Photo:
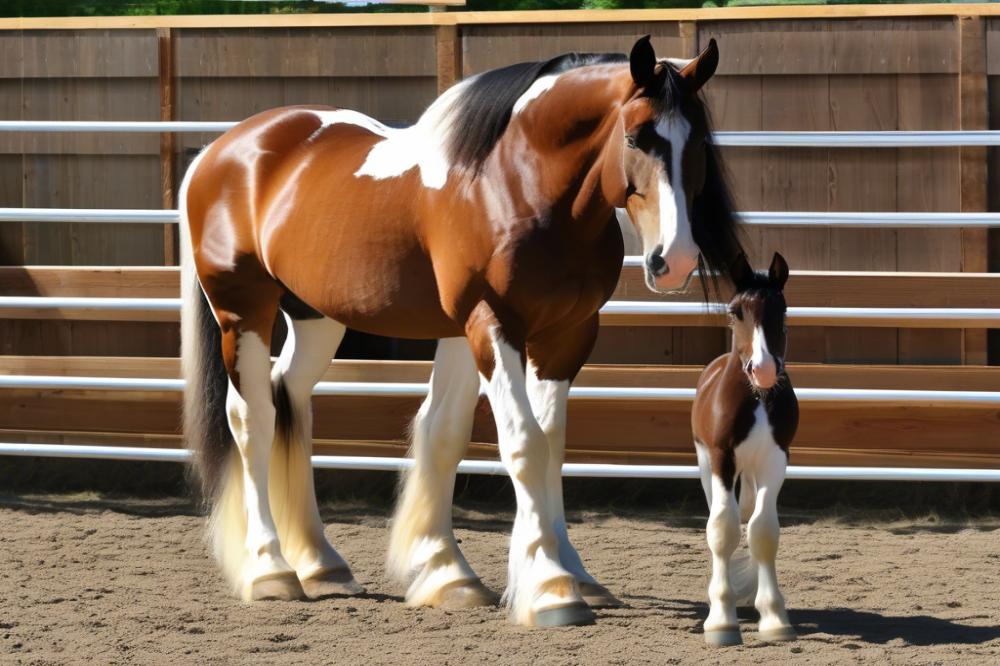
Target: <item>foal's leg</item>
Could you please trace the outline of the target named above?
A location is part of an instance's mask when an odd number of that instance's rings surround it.
[[[773,446],[760,458],[760,467],[756,471],[757,487],[756,507],[748,525],[748,540],[751,554],[758,567],[758,587],[755,604],[760,615],[759,630],[760,637],[767,641],[795,640],[796,634],[788,619],[783,597],[778,587],[775,564],[779,538],[779,524],[776,506],[777,497],[785,477],[787,456],[779,447]]]
[[[742,644],[736,612],[735,597],[730,567],[732,556],[738,546],[740,538],[739,511],[734,490],[726,485],[716,472],[711,478],[711,505],[707,528],[707,541],[712,554],[712,572],[708,591],[711,609],[704,625],[705,641],[711,645],[717,647]]]
[[[272,460],[270,488],[271,504],[284,555],[295,570],[306,594],[312,598],[335,594],[356,594],[364,591],[356,582],[347,564],[326,539],[316,500],[311,460],[312,448],[312,390],[328,367],[345,333],[345,326],[330,319],[319,316],[297,319],[285,312],[288,336],[271,374],[279,410],[288,410],[279,420],[283,431],[279,431]],[[288,403],[282,404],[285,395]]]
[[[567,403],[571,382],[588,357],[596,336],[597,322],[593,321],[571,331],[561,331],[557,340],[532,342],[529,346],[529,361],[526,373],[526,385],[533,412],[548,440],[549,448],[547,475],[548,505],[558,543],[560,563],[576,579],[581,595],[589,605],[597,607],[618,606],[622,603],[587,571],[578,552],[570,542],[565,517],[562,480],[562,467],[565,459]]]
[[[592,620],[593,615],[579,594],[574,577],[560,564],[559,545],[549,494],[549,441],[534,415],[526,388],[523,345],[511,342],[489,313],[480,317],[469,333],[476,360],[487,387],[487,392],[497,425],[501,458],[511,477],[517,500],[517,511],[511,538],[508,583],[505,599],[511,608],[514,621],[523,625],[548,626],[586,623]]]
[[[271,365],[269,348],[275,309],[254,319],[216,311],[218,319],[224,322],[222,338],[223,357],[230,379],[226,408],[230,426],[242,463],[243,496],[246,514],[245,550],[240,572],[236,574],[234,583],[245,600],[302,598],[304,592],[294,571],[282,555],[277,531],[270,507],[268,487],[268,474],[275,429],[276,410],[273,404],[270,376]]]
[[[411,582],[405,598],[409,605],[461,608],[496,604],[496,595],[484,587],[463,556],[454,537],[452,525],[452,501],[457,467],[468,447],[479,390],[479,376],[468,342],[464,337],[439,340],[428,395],[414,419],[411,430],[411,453],[415,467],[403,475],[400,495],[392,522],[387,565],[394,579]]]

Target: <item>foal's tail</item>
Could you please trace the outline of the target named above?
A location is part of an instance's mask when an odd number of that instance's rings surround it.
[[[189,182],[200,159],[196,159],[188,170],[180,189],[179,200],[180,218],[181,286],[182,306],[181,348],[182,370],[185,381],[183,432],[185,444],[194,454],[192,469],[199,480],[203,500],[210,504],[217,500],[230,453],[234,445],[228,425],[226,406],[228,380],[221,353],[221,334],[199,281],[194,264],[188,225],[186,200]]]

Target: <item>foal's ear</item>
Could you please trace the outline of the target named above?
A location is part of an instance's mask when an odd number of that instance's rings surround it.
[[[769,269],[769,281],[779,289],[783,289],[787,281],[789,274],[788,266],[786,261],[780,253],[775,252],[772,262]]]
[[[654,82],[655,74],[656,58],[654,50],[650,42],[650,35],[646,35],[638,40],[634,45],[631,51],[630,58],[630,68],[632,77],[634,81],[640,88],[644,88]]]
[[[737,291],[741,291],[751,284],[754,276],[754,272],[745,254],[741,252],[730,267],[730,277]]]
[[[719,60],[719,52],[716,42],[713,37],[706,48],[696,57],[685,65],[679,72],[679,78],[684,90],[689,93],[695,93],[712,77],[717,68]]]

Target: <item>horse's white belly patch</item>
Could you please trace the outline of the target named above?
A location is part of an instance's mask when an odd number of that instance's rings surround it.
[[[754,412],[755,422],[748,435],[735,449],[736,468],[738,474],[744,470],[754,470],[758,468],[761,460],[768,460],[767,455],[773,447],[777,447],[769,420],[763,404],[759,403]]]

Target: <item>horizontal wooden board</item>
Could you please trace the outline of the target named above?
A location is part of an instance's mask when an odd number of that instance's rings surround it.
[[[959,307],[1000,308],[1000,273],[950,273],[833,271],[793,271],[784,292],[790,305],[825,307]],[[101,267],[8,266],[0,268],[0,293],[11,296],[62,296],[176,298],[179,293],[179,270],[174,267]],[[626,267],[622,272],[613,300],[701,302],[704,298],[700,283],[694,279],[684,292],[664,296],[653,293],[645,286],[642,268]]]
[[[941,16],[1000,16],[1000,7],[984,3],[955,3],[863,5],[768,6],[683,9],[637,9],[612,11],[576,10],[347,14],[327,14],[187,15],[91,17],[0,18],[0,30],[39,30],[62,29],[87,30],[113,30],[169,28],[242,28],[429,25],[456,25],[518,23],[598,23],[605,22],[726,20],[732,21],[851,18]],[[462,5],[461,1],[445,0],[439,4]],[[410,0],[404,0],[401,4],[411,4]]]
[[[796,387],[831,388],[1000,391],[1000,366],[909,366],[887,365],[837,365],[789,363],[789,373]],[[0,375],[28,375],[170,378],[180,377],[180,361],[176,358],[9,356],[0,356]],[[574,384],[580,386],[664,387],[694,387],[703,367],[688,365],[586,365]],[[427,382],[433,363],[425,361],[377,361],[337,360],[332,362],[321,380],[327,381],[376,382]]]
[[[57,25],[53,24],[47,28],[18,32],[0,31],[0,78],[30,78],[141,77],[156,76],[158,72],[157,37],[153,29],[101,29],[81,30],[53,29]]]
[[[420,27],[350,28],[293,28],[280,28],[186,30],[178,32],[176,39],[176,71],[178,76],[219,77],[316,77],[320,76],[343,77],[434,76],[436,72],[436,53],[433,29]]]

